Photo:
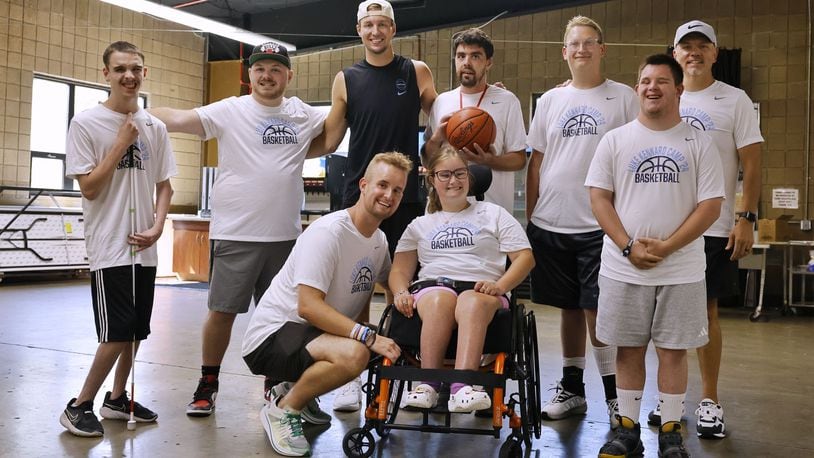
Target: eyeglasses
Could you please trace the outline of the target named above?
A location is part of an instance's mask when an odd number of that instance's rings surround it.
[[[435,172],[434,175],[439,181],[446,182],[452,178],[453,174],[455,178],[461,181],[468,178],[469,174],[468,168],[464,167],[449,171],[451,170],[440,170]]]
[[[572,41],[564,44],[568,49],[573,51],[578,50],[582,47],[589,49],[595,47],[602,43],[598,39],[592,38],[581,42],[579,41]]]

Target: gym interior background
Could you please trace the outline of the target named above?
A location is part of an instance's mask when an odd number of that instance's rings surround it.
[[[581,13],[601,23],[609,49],[604,64],[606,77],[632,85],[642,57],[666,50],[678,25],[696,17],[715,26],[720,47],[741,49],[740,85],[759,106],[762,132],[762,191],[759,210],[762,219],[790,215],[793,238],[812,239],[811,232],[800,232],[797,220],[812,218],[811,183],[811,4],[803,0],[614,0],[546,10],[544,5],[535,13],[503,16],[483,28],[497,45],[489,81],[501,81],[520,98],[527,125],[534,96],[569,78],[561,53],[562,32],[567,19]],[[35,76],[103,86],[101,54],[108,43],[122,38],[143,48],[149,73],[143,88],[148,106],[194,107],[209,102],[215,89],[240,94],[239,71],[220,77],[207,60],[207,39],[180,26],[93,0],[0,0],[0,186],[31,187],[33,83]],[[0,308],[6,312],[0,328],[1,361],[8,357],[0,385],[0,401],[20,402],[20,392],[58,400],[34,409],[22,404],[0,414],[0,431],[5,431],[0,448],[1,456],[131,454],[124,442],[111,442],[101,449],[63,437],[56,419],[65,397],[79,386],[82,369],[59,370],[62,358],[78,365],[88,364],[95,344],[90,326],[77,333],[64,329],[69,320],[90,324],[86,283],[41,282],[0,284]],[[740,333],[739,340],[727,341],[724,366],[723,384],[744,397],[730,401],[734,411],[748,418],[722,445],[690,443],[690,450],[701,456],[798,456],[814,454],[806,429],[812,405],[811,317],[775,315],[770,323],[747,323],[748,310],[728,310],[727,336]],[[163,350],[197,354],[199,319],[204,315],[205,293],[169,289],[156,296],[176,309],[162,311],[154,328],[155,345],[149,340],[138,360],[148,361],[141,373],[155,375],[168,367],[179,380],[148,387],[149,396],[166,402],[155,406],[165,424],[192,388],[198,361],[184,355],[159,361]],[[237,404],[251,406],[204,426],[205,433],[215,436],[214,454],[238,454],[270,453],[256,418],[260,382],[248,376],[236,354],[228,354],[236,384],[247,389],[233,395]],[[287,94],[310,102],[328,102],[334,74],[364,56],[357,39],[347,43],[298,51],[292,59],[295,76]],[[395,52],[425,61],[432,70],[439,93],[456,85],[450,59],[450,36],[457,30],[486,23],[487,18],[470,23],[396,35]],[[195,213],[200,203],[201,167],[216,165],[216,159],[195,136],[172,135],[179,174],[173,181],[172,213]],[[571,433],[564,425],[547,429],[538,444],[538,456],[582,456],[594,453],[605,439],[600,406],[593,408],[597,420]],[[542,381],[554,380],[557,367],[556,314],[541,312],[541,325],[544,371]],[[190,438],[171,439],[199,426],[194,424],[158,437],[159,426],[151,434],[182,453],[206,453],[189,445]],[[797,189],[801,200],[798,209],[773,209],[771,196],[774,188]],[[244,422],[256,434],[237,453],[220,427],[240,429]],[[785,279],[779,266],[769,269],[766,297],[780,302]],[[28,192],[12,191],[0,193],[0,205],[20,205],[28,201]],[[26,346],[63,349],[45,361],[21,352]],[[313,449],[328,456],[339,449],[340,431],[333,449],[323,437]],[[451,442],[477,457],[482,448],[458,438]],[[159,452],[130,441],[130,447],[142,454],[170,456],[170,450]],[[334,20],[354,22],[355,1],[345,15]],[[427,454],[401,442],[393,450]],[[690,385],[698,384],[696,364],[691,360]],[[441,448],[449,437],[429,441]],[[65,305],[63,298],[74,298],[78,305]],[[518,174],[518,190],[522,189],[523,174]],[[42,308],[62,307],[44,314]],[[33,372],[17,374],[24,366]],[[174,397],[164,389],[179,390]]]

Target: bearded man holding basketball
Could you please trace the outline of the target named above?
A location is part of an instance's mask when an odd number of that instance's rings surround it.
[[[719,217],[725,190],[721,160],[710,136],[683,122],[679,113],[679,100],[683,91],[683,73],[679,64],[669,55],[657,54],[647,58],[640,68],[636,91],[639,98],[640,112],[636,120],[609,132],[600,141],[584,183],[589,188],[592,210],[605,234],[602,246],[596,335],[600,341],[617,347],[616,374],[619,413],[616,418],[619,424],[615,437],[600,449],[599,458],[637,456],[643,453],[639,420],[645,376],[645,357],[649,342],[653,341],[658,358],[658,382],[661,417],[658,456],[678,458],[689,456],[682,442],[680,418],[687,386],[687,349],[705,346],[709,335],[706,308],[704,233]]]
[[[570,70],[571,84],[548,91],[538,99],[527,142],[533,150],[527,173],[527,233],[535,256],[536,266],[531,273],[531,301],[561,309],[562,376],[551,399],[541,410],[545,420],[558,420],[586,412],[587,406],[583,377],[586,361],[586,335],[590,338],[593,354],[604,389],[611,430],[616,428],[615,415],[617,411],[615,349],[599,341],[595,336],[598,290],[597,282],[603,233],[591,211],[588,193],[583,184],[597,145],[606,132],[635,119],[638,109],[634,93],[629,87],[602,77],[601,62],[607,50],[600,26],[590,18],[578,15],[569,21],[565,29],[562,55]]]
[[[483,199],[501,206],[511,214],[514,209],[514,172],[523,169],[526,161],[524,124],[519,99],[509,91],[487,83],[488,72],[491,67],[494,47],[488,35],[479,29],[473,28],[456,34],[454,40],[456,74],[461,84],[458,88],[439,94],[431,109],[426,133],[428,139],[422,160],[426,165],[447,140],[445,135],[447,115],[467,107],[476,107],[490,114],[497,128],[494,142],[490,145],[476,145],[473,150],[466,148],[461,150],[468,162],[486,165],[493,170],[493,180]]]

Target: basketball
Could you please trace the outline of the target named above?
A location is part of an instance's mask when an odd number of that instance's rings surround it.
[[[476,142],[481,148],[485,150],[494,142],[496,134],[496,126],[492,117],[485,111],[475,107],[466,107],[452,114],[447,123],[446,128],[446,133],[448,141],[452,146],[458,149],[462,149],[465,147],[474,153],[478,153],[473,146]]]

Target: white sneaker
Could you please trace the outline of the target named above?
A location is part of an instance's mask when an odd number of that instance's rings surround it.
[[[336,395],[333,404],[333,411],[351,412],[358,411],[361,407],[362,402],[361,379],[357,377],[336,390]]]
[[[456,394],[451,394],[448,403],[448,411],[454,413],[469,413],[477,410],[488,409],[491,405],[491,401],[487,393],[483,391],[475,391],[472,386],[466,385],[458,390]]]
[[[261,421],[272,446],[277,453],[286,456],[306,456],[310,455],[310,447],[303,433],[301,415],[285,411],[277,406],[276,399],[263,406],[260,413]]]
[[[722,406],[708,398],[704,398],[700,403],[698,408],[695,412],[697,416],[697,436],[706,439],[718,439],[726,437],[723,411]]]
[[[426,409],[436,408],[439,395],[435,389],[430,384],[420,384],[413,390],[408,392],[402,401],[401,407],[410,407]]]
[[[610,400],[606,400],[608,416],[611,430],[614,431],[619,427],[619,413],[618,402],[616,398]]]
[[[312,399],[307,403],[305,407],[301,412],[301,416],[304,422],[315,425],[322,425],[329,424],[332,419],[331,415],[320,409],[317,399]],[[288,382],[282,382],[269,389],[270,399],[278,399],[283,397],[290,391],[292,384]]]
[[[587,403],[585,397],[565,390],[559,381],[555,389],[555,393],[551,400],[542,409],[542,415],[544,419],[551,420],[556,420],[563,419],[572,415],[583,414],[587,411]]]

